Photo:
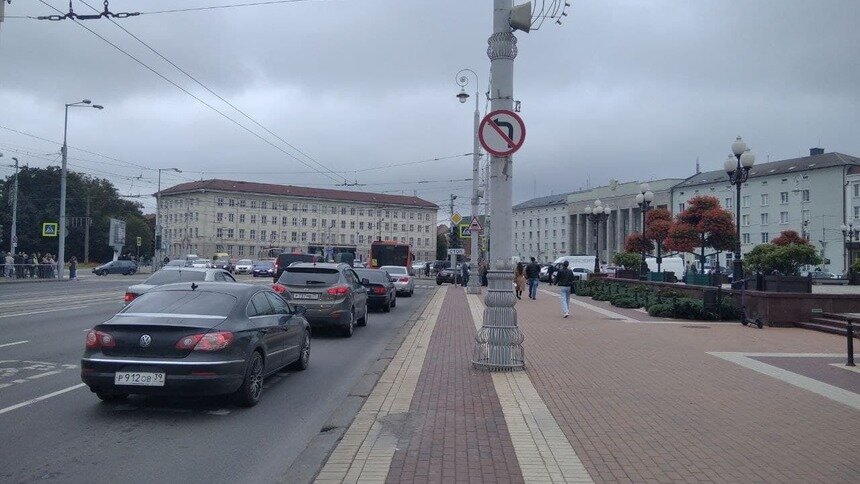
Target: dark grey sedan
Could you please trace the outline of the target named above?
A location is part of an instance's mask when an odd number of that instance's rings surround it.
[[[390,312],[391,308],[396,307],[396,297],[397,293],[395,285],[392,281],[393,277],[386,271],[379,269],[353,269],[361,280],[364,287],[368,289],[367,301],[368,307],[372,307],[385,312]]]
[[[129,394],[194,395],[232,394],[239,405],[252,406],[259,402],[263,387],[263,378],[288,365],[301,371],[307,368],[310,355],[310,327],[304,317],[304,307],[290,305],[278,294],[262,286],[236,283],[194,282],[160,286],[136,298],[113,318],[92,328],[86,335],[86,348],[81,361],[81,379],[102,401],[124,400]]]

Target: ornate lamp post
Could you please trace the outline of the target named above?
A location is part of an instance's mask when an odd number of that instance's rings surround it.
[[[472,69],[461,69],[455,77],[457,84],[461,87],[461,91],[456,96],[461,103],[465,103],[470,95],[464,91],[470,80],[466,73],[471,73],[475,79],[475,101],[473,137],[472,195],[471,200],[471,206],[472,218],[476,218],[478,214],[479,194],[478,190],[479,182],[479,168],[480,152],[478,136],[478,131],[480,119],[478,87],[479,89],[478,76]],[[481,294],[481,287],[478,272],[478,261],[479,251],[478,244],[479,234],[474,232],[471,236],[471,255],[469,265],[470,275],[466,292],[470,294]]]
[[[860,225],[854,226],[853,222],[850,222],[846,225],[841,225],[841,229],[843,236],[843,244],[844,250],[843,252],[845,273],[849,273],[849,244],[860,240]]]
[[[735,142],[732,143],[732,150],[733,156],[730,155],[724,162],[724,168],[728,176],[730,183],[736,187],[736,227],[737,237],[733,261],[733,282],[743,280],[743,267],[741,257],[741,189],[743,184],[747,181],[750,170],[754,164],[755,160],[755,156],[749,149],[740,136],[738,136]]]
[[[594,207],[590,206],[590,205],[585,208],[584,212],[591,223],[593,229],[595,261],[594,273],[600,273],[599,235],[599,228],[600,222],[607,220],[611,212],[611,208],[608,206],[603,206],[603,204],[598,198],[594,203]]]
[[[646,227],[646,218],[647,212],[654,208],[652,205],[654,194],[650,189],[649,183],[642,183],[640,186],[640,193],[636,195],[636,201],[640,209],[642,216],[642,236],[644,241]],[[646,253],[644,246],[641,254],[642,258],[640,269],[641,275],[644,279],[648,272],[646,260]]]

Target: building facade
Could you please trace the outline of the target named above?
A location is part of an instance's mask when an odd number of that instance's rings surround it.
[[[742,254],[759,244],[769,242],[785,230],[793,230],[807,238],[829,262],[824,268],[840,274],[845,268],[841,226],[860,215],[860,196],[860,158],[838,153],[825,153],[819,148],[812,148],[809,156],[753,165],[748,181],[743,184],[740,203],[741,209],[740,233]],[[688,200],[698,195],[711,195],[717,197],[723,207],[735,214],[736,192],[723,169],[694,175],[672,188],[672,213],[676,214],[683,210]],[[722,267],[731,267],[732,253],[722,253],[717,261]],[[858,173],[856,182],[848,182],[853,173]]]
[[[540,262],[554,261],[559,256],[569,254],[570,245],[568,235],[567,198],[569,193],[536,198],[513,206],[513,247],[512,254],[520,260],[527,260],[531,257],[535,257]]]
[[[258,258],[271,248],[320,254],[346,252],[354,253],[356,259],[369,260],[371,242],[378,240],[388,240],[411,244],[415,258],[423,260],[434,260],[436,248],[437,205],[416,197],[214,179],[184,183],[161,191],[158,209],[164,248],[170,259],[192,253],[206,258],[223,251],[235,258]]]

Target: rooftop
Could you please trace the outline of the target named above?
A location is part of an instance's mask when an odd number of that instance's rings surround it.
[[[287,185],[216,179],[210,179],[179,184],[161,191],[160,195],[172,195],[193,192],[204,192],[208,191],[223,192],[233,192],[264,195],[285,196],[365,203],[392,205],[411,206],[420,208],[439,209],[438,205],[417,197],[331,189],[302,187]]]
[[[759,164],[755,164],[750,171],[749,176],[751,178],[775,175],[786,175],[797,172],[825,168],[848,165],[860,166],[860,158],[836,152],[826,153]],[[693,175],[675,186],[682,187],[710,184],[717,182],[729,183],[725,170],[719,170],[705,172]]]

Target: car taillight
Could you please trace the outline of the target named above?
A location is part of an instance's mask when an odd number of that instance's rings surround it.
[[[349,287],[345,285],[339,285],[331,287],[327,290],[327,294],[337,296],[347,295],[349,292]]]
[[[214,351],[226,348],[231,342],[233,338],[233,333],[229,332],[215,332],[213,333],[205,333],[186,336],[180,339],[175,345],[176,349],[199,351]]]
[[[380,294],[384,295],[387,292],[385,288],[381,286],[376,286],[372,288],[372,292],[375,294]]]
[[[281,284],[277,283],[272,286],[272,288],[276,293],[280,294],[284,294],[287,290],[286,286],[285,286]]]
[[[108,333],[96,330],[91,330],[87,332],[86,341],[86,349],[111,348],[115,346],[115,338]]]
[[[128,303],[135,299],[138,295],[138,294],[130,292],[126,292],[124,296],[124,302]]]
[[[409,282],[410,280],[409,276],[399,277],[399,282]]]

